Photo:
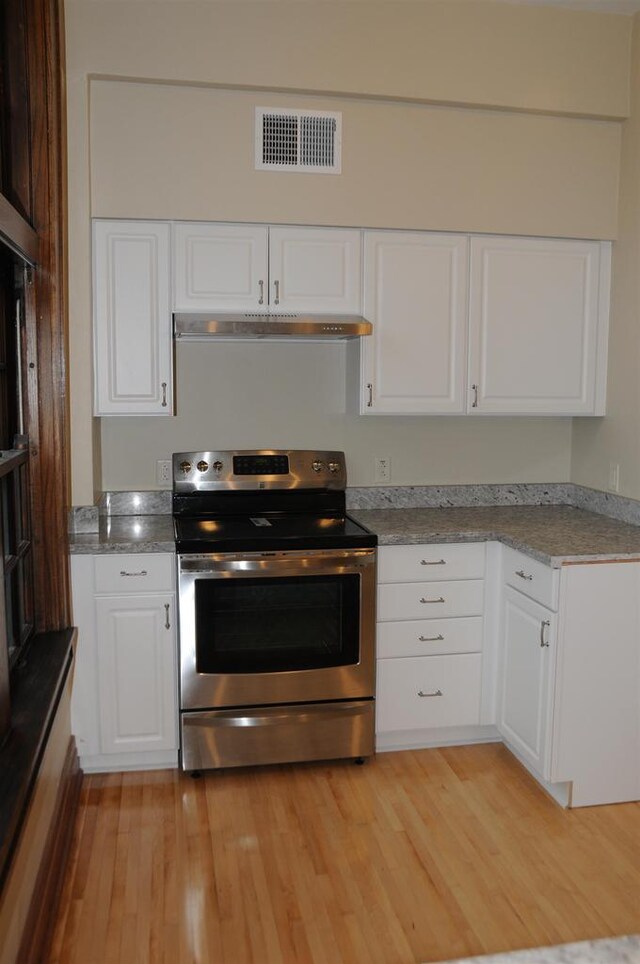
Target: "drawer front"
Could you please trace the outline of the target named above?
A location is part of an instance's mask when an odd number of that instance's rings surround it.
[[[503,552],[503,571],[504,581],[509,585],[550,609],[557,610],[558,606],[559,586],[559,569],[554,569],[520,552],[504,547]]]
[[[415,583],[379,585],[378,590],[378,621],[437,619],[452,616],[471,616],[483,614],[484,589],[484,580],[471,580],[467,581]]]
[[[128,593],[161,592],[174,591],[174,556],[169,553],[138,553],[136,554],[126,554],[98,555],[94,557],[95,593]]]
[[[378,551],[378,579],[380,583],[400,583],[413,581],[417,582],[483,578],[485,567],[485,543],[476,543],[472,544],[448,544],[383,546]]]
[[[379,659],[480,652],[482,647],[483,629],[483,618],[474,617],[425,620],[411,620],[379,623],[377,630],[377,655]]]
[[[430,656],[412,658],[379,660],[378,667],[376,710],[376,728],[378,732],[452,726],[478,725],[480,718],[481,667],[481,654]]]

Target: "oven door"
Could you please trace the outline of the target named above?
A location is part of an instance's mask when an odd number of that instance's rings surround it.
[[[372,698],[374,693],[375,586],[375,549],[203,554],[179,555],[181,709],[192,709]]]

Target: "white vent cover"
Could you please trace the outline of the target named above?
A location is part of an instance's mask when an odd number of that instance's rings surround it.
[[[255,151],[255,168],[261,170],[271,170],[296,172],[337,174],[341,173],[341,113],[309,110],[256,108]]]

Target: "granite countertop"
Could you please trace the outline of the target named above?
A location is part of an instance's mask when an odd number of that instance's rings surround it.
[[[623,936],[625,937],[580,942],[549,947],[544,947],[514,952],[461,959],[449,962],[449,964],[499,964],[640,964],[640,935]]]
[[[76,554],[175,552],[173,518],[169,513],[156,515],[121,515],[100,516],[99,531],[86,533],[69,533],[70,553]]]
[[[567,506],[553,505],[549,506],[496,506],[492,507],[369,509],[355,510],[350,513],[356,520],[378,535],[380,545],[467,542],[496,540],[522,551],[548,565],[557,567],[565,563],[625,559],[640,559],[640,527],[621,522],[606,516]]]
[[[640,527],[617,521],[606,516],[567,506],[510,506],[443,508],[395,508],[351,510],[351,516],[379,536],[379,545],[466,542],[496,540],[522,551],[546,564],[556,567],[568,562],[615,559],[640,559]],[[100,517],[99,532],[70,534],[70,551],[74,554],[175,552],[172,515],[164,513],[155,515],[110,515]]]

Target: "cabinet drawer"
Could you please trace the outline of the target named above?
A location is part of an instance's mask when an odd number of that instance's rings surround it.
[[[409,620],[379,623],[377,630],[377,656],[381,659],[397,657],[415,657],[420,656],[478,652],[482,649],[483,618],[474,617],[425,620]]]
[[[99,593],[137,593],[173,591],[174,579],[174,556],[169,553],[138,553],[130,554],[98,555],[94,557],[95,591]]]
[[[412,658],[379,660],[378,667],[376,714],[378,732],[450,726],[476,725],[480,720],[481,654],[468,654],[451,656],[429,656]]]
[[[384,546],[379,549],[378,558],[378,579],[380,583],[398,583],[414,581],[418,582],[483,578],[485,566],[485,543],[473,544],[447,544]]]
[[[415,583],[381,585],[378,589],[378,617],[379,621],[436,619],[451,616],[474,616],[483,614],[484,584],[483,580],[470,580],[466,581]]]
[[[559,569],[554,569],[520,552],[504,547],[503,554],[504,582],[550,609],[557,610],[558,606],[559,582]]]

